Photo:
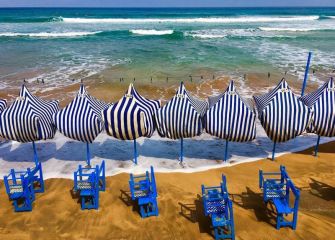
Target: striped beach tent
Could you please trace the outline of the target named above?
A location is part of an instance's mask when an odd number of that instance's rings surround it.
[[[277,142],[284,142],[294,138],[302,134],[306,129],[310,122],[312,116],[312,112],[292,91],[285,80],[283,78],[281,81],[273,90],[266,94],[261,96],[254,96],[254,98],[258,112],[258,116],[263,127],[267,135],[274,143],[272,158],[273,160],[274,158],[275,147]]]
[[[132,84],[130,84],[126,93],[118,102],[103,111],[103,118],[107,134],[121,140],[134,140],[134,161],[137,165],[137,154],[136,139],[140,137],[151,137],[154,132],[155,128],[153,117],[154,113],[160,106],[160,101],[147,99],[140,95],[136,90]]]
[[[202,119],[208,109],[208,105],[207,101],[203,101],[196,98],[190,95],[187,91],[183,83],[181,83],[174,97],[165,105],[156,112],[155,117],[155,121],[157,126],[157,130],[160,136],[169,138],[174,139],[181,139],[181,145],[180,160],[182,163],[183,157],[183,138],[189,138],[200,135],[202,133],[203,127]]]
[[[2,99],[0,99],[0,112],[1,112],[6,108],[7,104],[6,100]]]
[[[85,88],[83,84],[81,84],[80,88],[75,98],[64,108],[55,114],[53,118],[54,123],[58,130],[64,135],[69,138],[86,143],[87,147],[87,163],[90,167],[90,156],[89,143],[92,143],[94,140],[103,129],[102,116],[102,111],[110,105],[93,97],[89,95]]]
[[[209,108],[205,115],[205,128],[206,132],[210,134],[219,138],[226,139],[225,160],[227,160],[228,141],[242,142],[251,141],[255,138],[256,134],[256,127],[255,123],[256,115],[253,108],[250,107],[240,96],[237,92],[233,81],[231,81],[226,91],[221,94],[217,96],[208,98],[209,104]]]
[[[307,131],[317,134],[318,136],[317,144],[315,150],[315,155],[317,155],[319,142],[321,136],[328,137],[335,137],[335,87],[333,78],[329,78],[331,79],[320,87],[320,88],[315,91],[300,98],[303,103],[310,108],[313,112],[313,117],[311,123],[308,127]]]
[[[19,97],[7,108],[0,112],[0,136],[8,140],[12,140],[25,143],[26,142],[32,142],[33,144],[35,165],[39,164],[35,145],[35,141],[42,140],[51,139],[54,137],[56,130],[52,122],[52,115],[57,112],[59,108],[58,101],[45,101],[31,94],[24,84],[21,89]]]

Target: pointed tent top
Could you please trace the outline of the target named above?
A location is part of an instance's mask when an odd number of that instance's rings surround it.
[[[22,84],[22,86],[20,90],[19,96],[22,97],[26,97],[24,96],[30,95],[30,93],[26,86],[24,85],[26,84]]]
[[[85,96],[87,93],[87,91],[83,83],[81,83],[80,86],[80,88],[78,92],[78,96]]]
[[[235,84],[233,80],[232,79],[224,92],[216,96],[210,96],[208,97],[209,107],[210,108],[212,107],[220,101],[225,95],[226,94],[233,95],[237,95],[238,97],[246,106],[248,108],[252,111],[253,111],[253,109],[252,104],[248,101],[242,98],[237,91],[236,88]]]
[[[235,85],[233,80],[231,80],[229,84],[229,86],[228,86],[226,91],[232,92],[236,92],[236,90]]]
[[[183,82],[184,81],[180,82],[180,85],[177,90],[176,94],[179,95],[177,94],[185,95],[183,94],[188,94],[188,93],[184,84]]]
[[[283,77],[276,87],[269,92],[263,95],[257,96],[253,96],[254,100],[255,100],[256,106],[259,113],[263,111],[264,109],[275,96],[276,96],[277,92],[291,92],[291,90],[288,84],[285,79]]]
[[[133,92],[135,89],[132,82],[131,84],[130,82],[126,95],[133,95]]]
[[[314,91],[301,97],[300,99],[306,106],[311,107],[317,102],[320,96],[326,91],[326,92],[329,91],[334,92],[335,90],[334,82],[332,76],[328,81],[321,86],[321,87]]]

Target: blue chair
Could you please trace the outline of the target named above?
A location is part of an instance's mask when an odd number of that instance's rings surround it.
[[[79,192],[81,200],[81,210],[88,209],[99,209],[99,191],[105,191],[106,184],[105,175],[105,161],[103,161],[101,165],[94,168],[88,167],[83,168],[80,164],[78,170],[74,172],[74,192]]]
[[[276,209],[277,215],[277,221],[276,228],[279,229],[286,226],[290,227],[294,230],[296,229],[298,212],[299,203],[300,195],[300,191],[296,188],[291,180],[288,175],[286,170],[284,166],[280,166],[280,172],[263,172],[261,169],[259,172],[259,186],[263,192],[263,199],[265,203],[270,203],[274,205]],[[294,202],[292,207],[290,201],[290,193],[295,197]],[[287,215],[293,214],[292,221],[287,220],[284,216],[289,216]]]
[[[208,187],[202,186],[202,198],[204,209],[205,216],[209,216],[211,218],[211,222],[214,229],[214,236],[216,240],[223,239],[235,239],[235,234],[233,213],[232,202],[229,197],[226,185],[226,177],[222,174],[222,181],[220,186]]]
[[[153,168],[151,165],[151,174],[146,170],[146,174],[140,175],[136,175],[130,174],[129,187],[130,185],[131,199],[137,202],[140,208],[140,212],[142,219],[151,216],[158,216],[159,214],[157,202],[157,194],[155,177]]]
[[[32,169],[29,168],[25,171],[15,171],[13,168],[8,175],[4,177],[4,181],[7,194],[10,200],[14,201],[13,202],[15,212],[32,211],[32,204],[35,199],[35,193],[40,193],[44,192],[44,181],[43,177],[42,166],[40,162],[36,167]]]

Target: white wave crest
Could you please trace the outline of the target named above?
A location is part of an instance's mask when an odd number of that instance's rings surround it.
[[[57,38],[74,37],[78,37],[90,35],[94,35],[98,33],[101,33],[101,31],[97,31],[95,32],[48,32],[30,33],[20,33],[10,32],[0,33],[0,37],[29,37],[48,38]]]
[[[183,36],[190,37],[204,39],[211,39],[224,38],[228,35],[224,34],[215,33],[197,32],[187,32],[183,34],[185,35]]]
[[[326,30],[328,29],[318,28],[281,28],[265,27],[259,27],[260,30],[265,31],[278,31],[295,32],[302,32],[315,31],[322,30]]]
[[[125,24],[132,24],[155,23],[238,23],[261,22],[278,22],[305,21],[309,21],[318,20],[320,16],[290,16],[292,17],[282,16],[267,17],[257,16],[251,17],[219,17],[197,18],[137,18],[139,19],[133,18],[62,18],[63,22],[68,23],[102,23]]]
[[[137,29],[133,30],[129,30],[131,33],[139,35],[170,35],[174,33],[174,31],[172,30],[156,30],[152,29],[150,30],[140,29]]]

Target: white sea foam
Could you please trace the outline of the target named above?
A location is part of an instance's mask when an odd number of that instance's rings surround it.
[[[271,32],[264,32],[259,29],[254,28],[250,28],[244,29],[240,28],[242,29],[214,29],[200,30],[188,31],[184,32],[184,36],[186,37],[190,37],[202,39],[215,39],[229,37],[261,37],[265,38],[278,37],[296,37],[294,36],[286,36],[282,35],[274,34]]]
[[[273,144],[271,140],[267,138],[264,131],[258,122],[257,125],[257,137],[253,142],[241,143],[230,142],[229,147],[229,159],[226,163],[222,159],[224,152],[223,141],[206,134],[190,139],[184,140],[184,165],[179,165],[178,157],[180,142],[173,140],[160,138],[156,132],[150,139],[142,138],[137,139],[139,149],[138,166],[132,162],[133,149],[132,142],[128,141],[122,141],[111,138],[105,133],[100,134],[91,146],[91,152],[92,156],[91,165],[101,164],[102,160],[106,160],[106,175],[109,176],[125,172],[125,173],[134,172],[138,173],[143,172],[153,166],[156,172],[188,172],[188,173],[223,167],[229,167],[238,164],[255,161],[265,158],[270,156]],[[84,143],[78,142],[67,138],[58,132],[54,139],[45,141],[37,142],[37,147],[39,158],[43,163],[43,173],[46,179],[51,178],[73,178],[73,172],[77,169],[79,164],[85,165],[85,158]],[[12,141],[0,144],[0,166],[1,164],[0,175],[7,175],[11,168],[22,169],[33,166],[33,153],[31,144],[27,143],[20,143]],[[308,134],[297,138],[285,143],[277,144],[276,153],[277,157],[285,153],[302,150],[315,145],[317,136],[313,134]],[[322,138],[321,143],[333,140],[335,138]]]
[[[196,31],[192,32],[186,32],[185,31],[184,36],[189,37],[204,39],[210,39],[223,38],[227,36],[226,34],[220,34],[201,32]]]
[[[48,38],[55,38],[78,37],[90,35],[94,35],[102,32],[100,31],[97,31],[93,32],[46,32],[28,33],[24,33],[8,32],[0,33],[0,37],[29,37]]]
[[[293,32],[304,32],[313,31],[328,30],[332,30],[329,28],[321,28],[323,27],[317,28],[293,28],[271,27],[259,27],[260,30],[265,31],[276,31]]]
[[[152,30],[140,29],[136,29],[132,30],[129,30],[131,33],[139,35],[170,35],[174,33],[174,31],[172,30],[158,30],[150,29]]]
[[[293,17],[281,16],[268,17],[258,16],[251,17],[218,17],[196,18],[137,18],[77,18],[62,18],[62,21],[66,23],[102,23],[125,24],[132,24],[155,23],[241,23],[264,22],[281,22],[304,21],[311,21],[318,20],[320,16],[291,16]]]

